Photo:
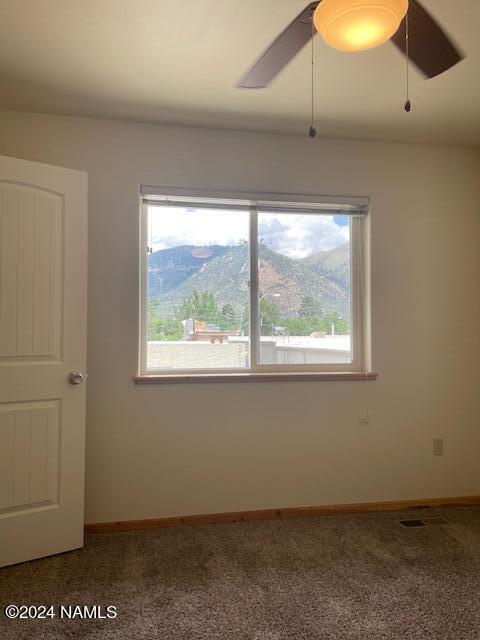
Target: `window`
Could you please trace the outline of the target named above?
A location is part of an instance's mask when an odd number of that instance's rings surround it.
[[[214,198],[177,192],[164,194],[145,187],[142,194],[142,272],[140,373],[146,375],[238,373],[361,372],[364,368],[364,221],[369,203],[363,198],[337,204],[319,200],[272,195],[253,198]]]

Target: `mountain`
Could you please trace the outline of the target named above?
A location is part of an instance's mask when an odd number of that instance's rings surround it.
[[[193,275],[176,289],[171,298],[175,302],[180,301],[189,295],[193,289],[200,291],[209,291],[213,293],[220,304],[230,303],[241,309],[248,298],[249,265],[248,244],[237,246],[229,247],[228,251],[206,263]]]
[[[155,252],[149,255],[148,260],[148,297],[157,297],[180,286],[183,282],[193,275],[205,264],[217,257],[223,255],[229,251],[232,247],[215,245],[198,247],[190,245],[185,245]]]
[[[280,308],[284,315],[296,315],[302,303],[302,299],[308,296],[319,302],[326,311],[337,311],[344,316],[349,316],[349,308],[348,291],[340,284],[328,275],[323,273],[318,269],[313,268],[303,260],[295,260],[274,252],[264,245],[260,244],[259,249],[259,294],[274,292],[279,295],[272,299]]]
[[[149,272],[148,297],[158,299],[160,313],[168,313],[194,290],[212,292],[220,306],[230,302],[237,310],[242,310],[248,299],[249,263],[249,252],[247,243],[236,246],[224,247],[199,247],[185,246],[159,251],[149,256],[148,268]],[[291,259],[274,251],[260,242],[259,249],[259,294],[280,308],[282,315],[294,316],[300,308],[303,298],[310,296],[327,311],[337,311],[346,318],[349,314],[349,250],[341,247],[332,251],[320,253],[305,259]]]
[[[303,259],[303,263],[308,266],[320,275],[326,276],[347,291],[350,289],[350,246],[348,242],[331,250],[314,254]]]

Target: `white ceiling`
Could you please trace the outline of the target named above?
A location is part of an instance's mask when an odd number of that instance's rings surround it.
[[[233,88],[236,81],[277,34],[307,5],[305,0],[2,0],[0,8],[0,108],[131,119],[145,121],[303,134],[308,132],[310,104],[310,50],[306,47],[266,90],[250,91]],[[466,52],[468,58],[438,78],[426,81],[414,70],[411,74],[412,113],[405,115],[405,62],[390,42],[372,51],[351,54],[333,51],[316,36],[317,71],[317,130],[323,136],[480,145],[480,0],[421,0]]]

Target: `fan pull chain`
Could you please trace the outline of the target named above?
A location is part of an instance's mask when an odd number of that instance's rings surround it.
[[[314,91],[315,87],[314,78],[314,42],[315,30],[312,16],[312,27],[311,50],[311,126],[309,130],[309,134],[310,138],[315,138],[317,134],[316,129],[314,125]]]
[[[404,106],[405,112],[409,113],[412,107],[409,95],[409,11],[407,11],[406,18],[406,95],[407,99]]]

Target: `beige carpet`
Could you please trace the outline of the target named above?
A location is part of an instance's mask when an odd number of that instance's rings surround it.
[[[77,638],[81,639],[238,640],[349,639],[362,640],[478,640],[480,636],[480,508],[454,508],[410,512],[251,523],[116,534],[99,534],[89,537],[83,550],[0,570],[0,638],[5,640]],[[116,605],[119,616],[113,620],[7,620],[3,614],[4,605],[11,603],[94,605]],[[407,529],[398,524],[402,517],[445,516],[450,523]]]

